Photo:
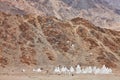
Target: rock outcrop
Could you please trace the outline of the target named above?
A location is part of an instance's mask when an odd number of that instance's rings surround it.
[[[89,21],[82,18],[75,18],[71,20],[65,21],[60,20],[54,17],[49,17],[37,16],[27,15],[23,16],[15,15],[11,15],[3,13],[0,13],[0,66],[3,67],[9,67],[16,66],[14,67],[29,66],[47,66],[66,65],[66,66],[79,64],[83,66],[100,66],[105,64],[108,67],[117,68],[115,67],[120,67],[120,32],[102,28],[97,27],[91,23]]]
[[[119,6],[120,0],[88,0],[0,0],[0,11],[3,12],[8,13],[14,15],[14,14],[23,15],[30,14],[41,15],[50,16],[54,16],[62,20],[69,20],[74,18],[79,17],[86,19],[90,21],[97,26],[99,26],[103,28],[113,29],[116,30],[120,30],[120,4]]]

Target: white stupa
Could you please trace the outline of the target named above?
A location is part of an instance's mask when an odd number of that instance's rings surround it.
[[[57,71],[57,67],[55,67],[54,72],[55,73],[57,73],[58,69]]]
[[[108,68],[104,65],[103,65],[101,69],[101,74],[111,74],[112,73],[112,69]]]
[[[35,72],[41,72],[43,71],[39,68],[35,70],[37,71]]]
[[[112,73],[112,69],[110,68],[108,70],[110,75]]]
[[[61,69],[61,73],[65,73],[64,74],[66,73],[66,68],[63,66]]]
[[[81,71],[82,72],[80,73],[87,74],[87,68],[84,69],[84,67]]]
[[[76,70],[76,74],[80,74],[81,73],[81,69],[80,65],[77,65]]]
[[[54,72],[55,73],[59,73],[60,75],[61,72],[59,67],[55,67]]]
[[[91,72],[92,74],[92,67],[90,66],[86,68],[85,67],[85,71],[90,74]]]
[[[70,72],[73,73],[76,71],[74,69],[71,65],[70,70]]]
[[[38,69],[34,69],[31,71],[36,72],[41,72],[42,71],[39,67]]]
[[[100,74],[100,70],[101,71],[98,67],[94,72],[94,74]]]
[[[97,68],[95,65],[92,69],[93,74],[96,70]]]

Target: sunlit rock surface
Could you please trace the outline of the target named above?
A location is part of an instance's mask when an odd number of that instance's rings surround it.
[[[0,11],[3,12],[11,14],[25,15],[28,14],[42,15],[49,16],[54,16],[62,20],[68,20],[72,19],[76,17],[81,17],[90,21],[97,26],[99,26],[103,28],[108,28],[118,30],[120,30],[120,0],[0,0]]]
[[[91,23],[89,21],[82,18],[75,18],[71,20],[66,21],[62,21],[54,17],[50,17],[34,16],[30,15],[22,16],[16,16],[3,13],[0,13],[0,67],[8,68],[9,67],[17,67],[36,66],[40,66],[44,68],[47,67],[49,68],[54,67],[60,65],[73,66],[79,64],[83,66],[99,66],[106,65],[106,67],[113,68],[119,68],[120,66],[119,61],[120,63],[120,32],[102,28],[97,27]]]

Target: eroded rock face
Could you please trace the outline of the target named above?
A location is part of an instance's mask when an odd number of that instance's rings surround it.
[[[14,15],[18,14],[19,15],[35,14],[36,15],[54,16],[62,20],[70,20],[79,16],[80,17],[86,19],[90,21],[97,26],[99,26],[105,28],[117,30],[120,30],[120,0],[0,0],[0,11],[3,12],[8,13]]]
[[[66,66],[80,64],[83,66],[94,66],[92,65],[100,66],[104,64],[109,67],[120,67],[120,63],[119,65],[120,59],[120,32],[102,28],[97,27],[91,23],[89,21],[82,18],[77,18],[67,21],[62,21],[54,17],[49,17],[33,16],[29,15],[25,16],[17,16],[9,15],[2,13],[0,13],[0,18],[1,22],[0,27],[0,66],[4,67],[11,66],[15,66],[15,67],[23,65],[28,66],[42,66],[46,65],[50,66],[59,65],[68,65]]]

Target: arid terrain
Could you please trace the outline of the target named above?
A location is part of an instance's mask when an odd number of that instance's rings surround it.
[[[89,66],[96,66],[100,67],[103,65],[105,65],[110,68],[119,70],[120,66],[120,43],[120,32],[108,29],[102,28],[97,27],[87,20],[78,17],[71,20],[66,21],[62,21],[54,17],[37,16],[27,15],[23,16],[15,15],[11,15],[3,13],[0,13],[0,18],[1,22],[0,29],[0,59],[1,71],[6,73],[11,72],[21,72],[23,68],[24,69],[28,69],[40,67],[41,68],[49,73],[53,67],[57,66],[61,66],[64,65],[69,67],[70,66],[75,66],[79,63],[82,67]]]
[[[116,0],[116,3],[113,3],[112,0],[73,0],[16,0],[0,0],[0,80],[57,80],[112,80],[120,80],[120,23],[120,10],[118,2],[120,2],[119,0]],[[106,75],[100,74],[96,75],[92,74],[68,75],[56,75],[51,73],[56,66],[64,66],[68,67],[72,66],[75,67],[79,64],[83,68],[89,66],[93,66],[102,67],[102,65],[106,65],[106,67],[111,68],[114,73]],[[39,68],[44,72],[40,73],[35,73],[31,70],[34,68]]]
[[[106,65],[107,67],[114,68],[119,68],[120,66],[120,62],[119,64],[120,58],[120,32],[108,29],[101,28],[97,27],[91,23],[89,21],[82,18],[76,18],[69,21],[62,21],[54,17],[49,17],[33,16],[29,15],[25,16],[15,16],[2,13],[0,13],[0,18],[1,22],[0,29],[0,52],[0,62],[2,67],[14,67],[19,66],[17,67],[28,66],[34,66],[49,67],[61,65],[70,66],[74,66],[78,64],[82,65],[83,66],[97,66],[101,67],[102,65]],[[49,65],[50,66],[45,66],[45,65]]]
[[[120,30],[120,0],[88,0],[0,0],[0,11],[3,12],[15,15],[16,14],[22,15],[29,14],[41,15],[50,16],[54,16],[58,18],[58,19],[65,20],[65,19],[68,20],[72,19],[76,17],[80,17],[86,19],[90,21],[97,26],[104,28],[108,28],[116,30]]]
[[[0,80],[14,80],[12,79],[17,80],[120,80],[120,75],[113,74],[109,75],[88,75],[90,74],[82,75],[77,75],[73,76],[69,75],[45,75],[35,74],[31,74],[27,73],[29,74],[11,74],[13,75],[8,74],[4,75],[6,74],[2,75],[0,75]]]
[[[45,76],[41,75],[43,76],[40,75],[36,76],[38,75],[33,76],[29,75],[31,76],[21,75],[0,75],[0,79],[1,78],[0,80],[13,80],[13,79],[20,80],[67,80],[65,79],[70,80],[82,80],[80,79],[85,80],[119,80],[120,78],[119,76],[115,76],[111,75],[108,76],[102,75],[97,76],[99,75],[96,76],[92,75],[87,75],[73,76],[61,76],[53,75],[55,76],[51,75],[52,76],[48,75],[50,76],[46,75],[47,76],[43,75]]]

